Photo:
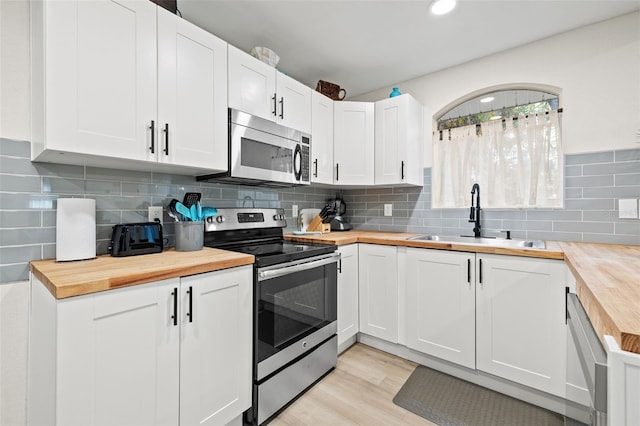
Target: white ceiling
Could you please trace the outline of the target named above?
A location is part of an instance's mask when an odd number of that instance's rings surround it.
[[[318,79],[334,82],[346,89],[348,98],[377,89],[392,86],[404,81],[609,18],[640,10],[640,0],[458,0],[458,5],[450,15],[436,17],[429,13],[430,1],[382,0],[178,0],[178,7],[183,17],[243,50],[248,51],[255,46],[269,47],[281,57],[277,68],[314,89]]]

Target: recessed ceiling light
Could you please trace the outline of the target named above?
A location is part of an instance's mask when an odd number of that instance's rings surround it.
[[[434,0],[430,7],[431,12],[435,15],[442,15],[446,14],[450,12],[455,8],[456,4],[456,0]]]
[[[492,102],[495,98],[491,96],[487,96],[489,97],[482,98],[480,101],[481,103],[485,103]]]

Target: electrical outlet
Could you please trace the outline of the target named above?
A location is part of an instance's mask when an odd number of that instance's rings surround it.
[[[293,218],[297,218],[298,214],[298,205],[292,205],[292,216]]]
[[[156,218],[157,219],[159,220],[161,225],[163,224],[163,210],[162,206],[149,206],[148,209],[148,221],[150,222],[154,222]]]
[[[384,204],[384,216],[392,216],[392,204]]]

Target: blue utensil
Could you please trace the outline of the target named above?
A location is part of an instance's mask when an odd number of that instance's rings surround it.
[[[200,221],[204,220],[201,203],[198,201],[196,204],[197,216],[197,220]]]
[[[198,221],[199,220],[197,216],[197,210],[195,205],[191,205],[190,210],[190,220],[194,221]]]
[[[175,203],[175,210],[183,216],[183,220],[192,220],[191,212],[190,209],[185,206],[180,202]]]
[[[216,216],[218,212],[216,208],[205,206],[206,207],[202,207],[202,213],[204,218],[206,218],[212,216]]]

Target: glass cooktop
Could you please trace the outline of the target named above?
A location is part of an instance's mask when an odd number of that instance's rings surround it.
[[[337,250],[336,245],[314,244],[304,244],[285,241],[276,242],[258,243],[255,244],[247,243],[225,247],[224,249],[253,255],[256,257],[255,265],[259,267],[268,266],[306,258],[324,254],[331,253]]]

